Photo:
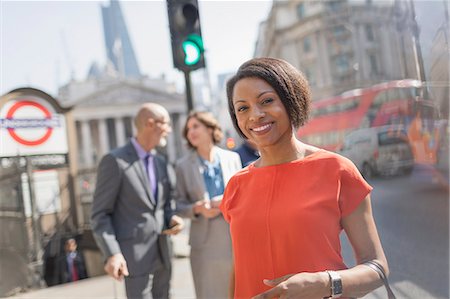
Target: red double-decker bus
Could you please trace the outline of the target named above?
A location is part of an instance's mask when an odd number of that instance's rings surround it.
[[[310,120],[307,124],[299,129],[298,136],[306,142],[329,150],[338,151],[341,147],[345,136],[355,130],[360,129],[390,125],[402,125],[405,129],[416,163],[425,164],[435,164],[437,160],[437,153],[439,146],[439,130],[435,124],[437,120],[437,109],[433,103],[420,97],[424,87],[420,81],[406,79],[404,80],[392,81],[383,83],[366,88],[352,90],[334,97],[313,102]]]

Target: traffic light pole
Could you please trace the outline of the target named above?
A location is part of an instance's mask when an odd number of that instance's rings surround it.
[[[192,111],[194,109],[193,102],[191,86],[190,71],[184,71],[185,78],[186,94],[187,103],[188,113]]]
[[[193,99],[190,72],[205,67],[204,46],[201,31],[199,15],[199,9],[198,0],[167,0],[167,5],[170,33],[174,66],[176,68],[184,73],[185,79],[187,107],[188,113],[194,109],[194,103]]]

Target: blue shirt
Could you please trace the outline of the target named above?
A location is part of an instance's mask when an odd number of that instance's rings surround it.
[[[219,157],[217,154],[212,162],[207,161],[200,157],[199,157],[201,165],[204,169],[203,176],[207,193],[208,191],[209,199],[219,195],[222,195],[224,191],[224,182]]]

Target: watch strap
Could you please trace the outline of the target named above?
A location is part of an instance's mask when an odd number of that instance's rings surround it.
[[[341,297],[342,293],[342,281],[341,277],[336,271],[328,270],[325,272],[329,275],[331,292],[331,296],[327,298],[337,298]]]

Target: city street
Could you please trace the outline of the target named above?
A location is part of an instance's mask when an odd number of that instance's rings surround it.
[[[232,174],[241,166],[221,155],[215,146],[239,153],[243,166],[248,157],[260,156],[264,167],[306,156],[308,147],[284,138],[289,135],[313,146],[342,154],[353,162],[374,189],[371,196],[373,214],[390,269],[389,281],[397,298],[450,299],[449,173],[450,133],[450,0],[348,0],[219,1],[181,0],[139,1],[111,0],[67,1],[0,1],[0,45],[0,298],[85,299],[105,298],[126,299],[125,284],[105,275],[103,250],[112,254],[122,250],[131,273],[139,276],[159,253],[167,266],[166,241],[158,235],[176,209],[176,202],[195,201],[195,217],[208,217],[208,198],[220,198]],[[238,233],[233,240],[259,258],[261,247],[288,260],[298,272],[318,263],[315,256],[302,249],[309,244],[321,258],[327,255],[325,242],[336,245],[341,237],[342,252],[335,250],[349,268],[355,265],[353,250],[344,232],[339,236],[339,217],[322,219],[317,223],[308,219],[328,212],[320,204],[331,198],[336,208],[336,193],[327,196],[319,179],[311,202],[301,201],[310,194],[294,187],[295,170],[284,183],[284,172],[275,171],[273,188],[264,181],[254,193],[246,193],[231,226],[240,222],[251,234],[240,241]],[[189,219],[184,230],[173,238],[173,259],[170,299],[196,299],[190,264]],[[214,256],[222,256],[227,227],[202,218],[197,237],[192,235],[192,248],[214,243]],[[359,253],[373,250],[370,244],[361,251],[359,243],[372,232],[355,220],[350,227],[360,232],[351,234]],[[228,279],[227,273],[219,273],[216,266],[213,274],[196,271],[218,283]],[[265,227],[258,224],[256,230],[247,229],[262,220],[271,221],[262,241],[254,234]],[[384,285],[363,298],[386,299]],[[207,282],[213,292],[201,296],[196,275],[199,297],[220,297],[219,287]],[[319,238],[332,228],[326,221],[334,221],[334,238]],[[240,183],[236,190],[253,190],[251,183]],[[199,120],[200,133],[188,134]],[[301,176],[300,184],[306,185],[313,176]],[[239,151],[251,143],[255,144],[244,155]],[[313,237],[302,240],[303,228]],[[352,291],[345,278],[342,287]],[[170,186],[176,175],[178,186]],[[355,283],[367,284],[363,277]],[[335,178],[333,184],[346,183]],[[284,215],[292,208],[292,217]],[[248,269],[256,269],[246,260]]]
[[[414,172],[411,176],[401,177],[378,178],[370,180],[370,184],[374,187],[372,198],[373,211],[378,229],[390,267],[391,274],[389,279],[398,298],[449,298],[449,204],[448,191],[437,184],[432,184],[430,178]],[[344,246],[344,256],[349,265],[353,265],[351,249],[346,242]],[[384,287],[364,298],[386,298],[386,293]]]
[[[449,233],[448,229],[449,213],[448,192],[442,186],[431,182],[430,178],[414,172],[411,176],[378,178],[369,181],[374,188],[372,196],[373,211],[382,241],[390,266],[391,274],[389,279],[397,298],[449,298]],[[104,276],[18,295],[14,298],[124,298],[124,288],[122,283],[115,283],[109,278]],[[172,299],[178,299],[194,298],[194,293],[188,258],[174,258],[174,273],[172,286]],[[189,251],[187,244],[187,230],[174,239],[174,251],[179,256],[186,256]],[[343,238],[343,254],[349,266],[353,264],[352,251],[347,241]],[[386,298],[385,288],[381,288],[363,298],[370,299]]]

